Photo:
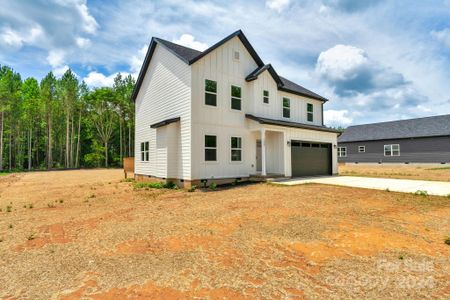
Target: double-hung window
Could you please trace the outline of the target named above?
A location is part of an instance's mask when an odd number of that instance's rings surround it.
[[[347,155],[347,147],[338,147],[337,151],[338,155],[338,157],[346,157]]]
[[[366,151],[365,146],[358,146],[358,152],[360,153],[364,153]]]
[[[204,146],[205,144],[205,152],[204,150],[205,156],[205,161],[216,161],[217,159],[217,136],[213,135],[205,135]]]
[[[205,79],[205,105],[213,106],[217,106],[217,82],[212,80]]]
[[[309,103],[307,103],[307,121],[309,122],[313,122],[313,104]]]
[[[241,87],[231,85],[231,109],[237,110],[241,110],[241,104],[242,100],[241,95]]]
[[[149,161],[149,142],[142,142],[141,145],[141,161]]]
[[[268,90],[264,90],[263,93],[263,103],[268,104],[269,104],[269,92]]]
[[[242,138],[240,137],[231,137],[231,161],[235,162],[238,161],[242,161]]]
[[[283,98],[283,117],[286,118],[290,118],[290,99],[288,98]]]
[[[400,145],[398,144],[391,144],[387,145],[384,145],[384,156],[400,156]]]

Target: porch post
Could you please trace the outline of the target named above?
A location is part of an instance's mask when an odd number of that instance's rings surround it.
[[[261,174],[262,176],[266,176],[266,161],[265,142],[265,130],[263,127],[260,131],[261,135]]]

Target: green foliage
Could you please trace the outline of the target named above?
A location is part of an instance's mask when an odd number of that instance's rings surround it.
[[[417,195],[422,196],[428,196],[428,192],[425,190],[418,190],[413,194]]]
[[[450,245],[450,237],[449,237],[445,239],[445,243],[446,245]]]
[[[4,138],[0,138],[0,170],[13,170],[88,167],[121,166],[123,157],[133,156],[134,106],[131,96],[135,82],[131,76],[116,75],[113,88],[90,89],[84,82],[79,82],[76,75],[69,69],[58,79],[51,71],[39,82],[32,77],[22,81],[20,74],[6,66],[0,66],[0,134]]]
[[[188,190],[188,192],[195,192],[197,188],[197,186],[196,185],[192,185]]]
[[[217,189],[217,184],[214,182],[213,182],[209,185],[209,189],[213,190],[213,191]]]
[[[151,188],[156,189],[177,189],[178,187],[176,184],[170,181],[166,183],[158,182],[134,182],[133,186],[135,190],[136,189],[147,189]]]

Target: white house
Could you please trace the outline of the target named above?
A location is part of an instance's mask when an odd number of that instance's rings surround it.
[[[278,75],[272,66],[264,64],[243,33],[239,30],[202,52],[156,38],[152,39],[135,87],[133,96],[136,106],[135,138],[136,142],[135,173],[136,179],[153,178],[173,181],[183,186],[198,184],[202,181],[222,183],[237,179],[245,180],[253,176],[283,176],[287,177],[332,174],[337,174],[337,132],[323,125],[323,106],[326,99]]]

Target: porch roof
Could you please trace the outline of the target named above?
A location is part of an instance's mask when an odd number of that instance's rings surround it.
[[[180,121],[181,118],[179,117],[174,117],[176,118],[172,118],[164,120],[154,124],[150,125],[150,127],[154,129],[157,128],[173,123]]]
[[[319,126],[300,123],[281,120],[270,119],[261,117],[258,117],[250,114],[246,114],[245,117],[249,119],[257,122],[261,124],[263,124],[279,126],[304,129],[312,130],[329,132],[336,133],[340,133],[338,130],[332,129],[325,126]]]

